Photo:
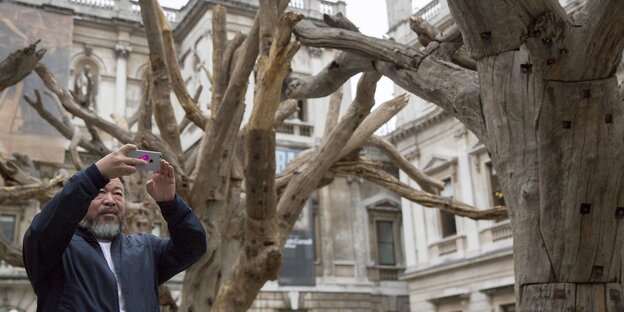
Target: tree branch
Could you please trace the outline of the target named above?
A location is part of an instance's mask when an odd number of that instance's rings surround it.
[[[386,123],[408,104],[409,96],[410,95],[404,94],[382,104],[362,121],[353,134],[342,148],[338,158],[341,159],[356,149],[361,147],[373,133]]]
[[[93,112],[78,105],[68,91],[62,88],[55,78],[44,65],[40,64],[35,67],[36,72],[49,90],[53,92],[59,99],[65,109],[72,114],[84,120],[86,124],[91,124],[104,131],[110,134],[123,143],[132,143],[132,135],[128,132],[123,130],[111,122],[105,120]]]
[[[164,51],[164,55],[169,76],[171,80],[171,85],[176,96],[186,115],[194,124],[203,129],[207,119],[197,104],[197,100],[191,97],[185,86],[177,60],[177,54],[172,33],[172,28],[164,14],[163,10],[159,4],[156,8],[158,15],[158,20],[162,30],[162,35]]]
[[[164,50],[163,39],[161,32],[169,28],[168,23],[162,24],[159,15],[160,5],[154,0],[140,0],[141,13],[144,24],[150,53],[150,63],[152,88],[150,89],[151,95],[151,100],[154,107],[153,113],[162,138],[170,147],[173,150],[176,160],[180,161],[182,153],[180,138],[180,133],[178,128],[170,98],[171,88],[171,83],[169,79],[169,72],[167,68],[166,61],[167,57]]]
[[[35,109],[39,115],[62,134],[66,138],[70,140],[75,137],[76,128],[74,127],[66,121],[61,121],[43,107],[39,90],[35,89],[36,100],[34,100],[27,95],[24,95],[25,101]],[[109,153],[108,149],[104,146],[97,145],[88,141],[81,136],[77,145],[84,148],[95,155],[103,156]],[[62,108],[60,112],[63,112]]]
[[[8,186],[0,187],[0,204],[23,201],[31,199],[35,199],[42,203],[48,202],[63,185],[68,178],[66,175],[59,175],[48,181],[31,183],[23,185]]]
[[[275,179],[275,134],[274,130],[275,116],[280,103],[282,81],[287,73],[292,59],[299,48],[298,44],[289,42],[293,25],[304,16],[289,12],[279,18],[268,56],[261,56],[258,63],[259,73],[258,85],[263,86],[257,89],[246,135],[247,141],[246,191],[251,195],[247,197],[247,216],[257,220],[265,220],[270,218],[275,214],[276,198],[274,183]]]
[[[135,143],[141,146],[162,152],[164,157],[176,168],[176,181],[177,193],[184,198],[188,198],[188,178],[177,154],[173,151],[169,145],[164,143],[159,137],[150,132],[143,132],[142,135],[135,140],[134,135],[122,129],[113,123],[105,120],[93,112],[78,105],[71,96],[67,90],[60,87],[55,77],[49,72],[45,66],[40,64],[34,68],[36,72],[43,81],[47,88],[51,91],[58,97],[64,108],[72,114],[84,120],[86,124],[90,124],[106,132],[114,137],[124,144],[129,143]]]
[[[79,171],[83,168],[84,168],[84,165],[81,160],[77,149],[81,140],[82,140],[82,135],[80,130],[78,127],[74,127],[74,132],[73,130],[74,135],[71,139],[69,148],[69,152],[72,163],[73,163],[76,170]]]
[[[407,199],[425,207],[433,208],[437,208],[455,215],[470,218],[474,220],[480,220],[495,219],[503,217],[507,215],[506,207],[500,206],[485,210],[479,210],[465,203],[451,198],[447,198],[431,194],[416,190],[398,180],[393,176],[381,169],[376,167],[369,161],[358,160],[354,162],[337,163],[331,170],[338,175],[347,175],[358,176],[394,192]]]
[[[213,47],[212,52],[212,63],[213,81],[211,85],[212,100],[210,106],[211,112],[217,112],[219,106],[223,97],[223,93],[227,86],[229,76],[227,68],[224,68],[225,65],[222,61],[225,53],[225,49],[227,42],[226,16],[227,14],[226,8],[221,5],[218,5],[212,8],[212,43]]]
[[[346,82],[350,78],[357,74],[362,72],[374,70],[373,63],[370,59],[353,53],[341,52],[335,58],[335,59],[316,75],[303,78],[287,78],[288,86],[286,93],[289,98],[300,99],[324,97],[330,95]]]
[[[444,185],[442,181],[432,178],[417,168],[410,162],[404,158],[392,144],[383,138],[376,136],[372,136],[367,139],[366,144],[376,147],[381,151],[395,164],[413,180],[417,182],[423,190],[429,193],[436,193],[442,189]]]
[[[378,60],[386,60],[390,62],[374,62],[374,68],[391,79],[404,89],[424,99],[440,106],[463,123],[483,142],[488,142],[481,107],[478,78],[475,72],[426,55],[419,51],[392,41],[373,38],[347,30],[337,29],[319,28],[308,22],[302,21],[295,26],[295,32],[300,34],[299,40],[305,36],[315,40],[301,40],[313,46],[323,46],[342,49]],[[406,66],[407,55],[420,55],[415,60],[414,66]],[[306,87],[314,86],[322,76],[316,76],[306,83]],[[337,85],[330,86],[323,90],[326,96],[337,89]],[[345,38],[351,38],[346,42],[357,41],[361,43],[346,47]],[[398,46],[402,46],[397,53],[388,53]],[[311,91],[300,87],[296,89],[304,91]],[[359,51],[362,45],[366,46],[363,51]],[[350,55],[345,55],[345,61]],[[290,97],[295,97],[291,93]]]
[[[343,98],[343,87],[341,86],[333,93],[330,98],[328,111],[323,135],[321,140],[326,140],[326,139],[336,126],[339,118],[340,109]]]
[[[392,41],[370,37],[353,31],[331,28],[320,28],[316,26],[310,21],[306,20],[301,20],[295,27],[294,32],[298,41],[307,46],[330,48],[338,49],[367,57],[372,59],[390,62],[401,68],[418,68],[418,66],[425,56],[421,51],[403,44]]]
[[[276,129],[282,126],[285,120],[299,110],[297,100],[290,99],[285,101],[281,102],[275,115],[275,121],[273,127]]]
[[[285,243],[285,239],[289,233],[310,193],[314,190],[330,167],[337,161],[343,144],[350,138],[357,127],[368,114],[374,103],[374,96],[377,81],[382,77],[376,72],[368,72],[363,75],[358,84],[356,97],[346,113],[337,126],[314,154],[308,164],[300,174],[294,176],[286,187],[278,202],[277,208],[278,214],[278,221],[280,228],[280,242]]]
[[[1,92],[8,87],[13,85],[19,82],[31,73],[34,68],[42,58],[46,51],[45,49],[41,49],[37,50],[37,45],[41,40],[37,40],[36,42],[25,48],[13,52],[5,59],[0,62],[0,92]]]
[[[476,70],[476,61],[470,57],[465,49],[461,49],[464,45],[461,33],[457,27],[453,27],[445,34],[418,15],[414,15],[410,17],[410,28],[415,31],[422,46],[429,52],[433,52],[435,56],[443,60],[451,62],[470,70]]]
[[[222,100],[218,107],[217,112],[211,112],[214,122],[208,123],[199,145],[198,156],[194,168],[195,172],[202,172],[195,176],[195,181],[192,192],[193,196],[191,202],[200,204],[205,202],[208,198],[219,199],[223,197],[221,185],[228,180],[229,170],[229,161],[227,166],[220,165],[221,161],[216,160],[230,157],[230,153],[233,149],[235,140],[241,125],[243,115],[244,97],[249,77],[258,54],[259,30],[259,18],[256,14],[250,33],[240,48],[241,53],[238,58]]]

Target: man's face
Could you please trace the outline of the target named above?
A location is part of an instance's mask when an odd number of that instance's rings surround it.
[[[116,224],[120,224],[123,219],[125,212],[125,197],[123,185],[119,179],[117,178],[111,180],[105,187],[101,189],[99,193],[91,202],[85,220],[92,224],[104,224],[109,223]]]

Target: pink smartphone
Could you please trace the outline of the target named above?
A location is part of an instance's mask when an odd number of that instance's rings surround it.
[[[137,166],[137,169],[144,170],[152,171],[157,172],[155,171],[160,171],[161,166],[160,165],[160,161],[162,158],[162,153],[154,151],[138,150],[128,152],[126,156],[143,160],[147,161],[147,165],[141,166]]]

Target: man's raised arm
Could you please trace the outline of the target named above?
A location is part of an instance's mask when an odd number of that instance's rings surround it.
[[[151,238],[158,258],[159,283],[163,283],[178,273],[187,268],[199,259],[206,252],[206,233],[198,218],[182,199],[175,195],[175,181],[173,168],[167,161],[161,160],[161,171],[153,174],[152,179],[147,182],[146,187],[149,195],[153,197],[157,202],[164,218],[167,222],[170,235],[168,239]]]

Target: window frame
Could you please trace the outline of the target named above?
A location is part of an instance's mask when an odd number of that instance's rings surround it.
[[[18,213],[11,210],[6,209],[2,209],[1,211],[0,209],[0,217],[3,216],[9,216],[13,217],[13,231],[11,239],[7,237],[8,240],[13,243],[17,243],[18,242],[20,238],[18,237],[20,232],[20,228],[21,214]]]
[[[370,257],[375,266],[379,267],[394,268],[402,268],[404,264],[402,228],[402,213],[400,207],[391,207],[382,203],[379,205],[367,206],[369,223],[369,235]],[[377,224],[379,221],[391,223],[394,243],[394,251],[395,265],[388,265],[380,264],[380,257],[378,241]]]

